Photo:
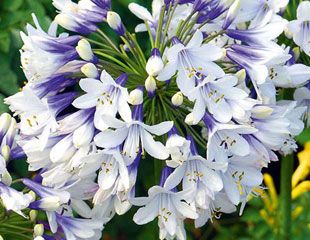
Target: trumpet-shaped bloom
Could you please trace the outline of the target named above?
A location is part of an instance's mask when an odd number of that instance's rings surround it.
[[[169,155],[168,151],[162,143],[154,140],[151,133],[155,135],[160,136],[168,132],[173,126],[173,122],[166,121],[156,125],[152,126],[147,125],[142,122],[142,105],[137,105],[134,110],[132,118],[123,119],[126,121],[124,122],[119,120],[113,117],[106,115],[102,116],[103,121],[111,128],[116,130],[109,129],[98,134],[95,138],[95,142],[97,146],[105,148],[114,148],[123,144],[123,149],[122,154],[128,159],[128,163],[132,163],[138,154],[140,147],[152,156],[158,159],[167,159]]]
[[[197,78],[199,81],[202,77],[202,74],[206,76],[209,74],[211,74],[216,77],[222,77],[224,74],[223,70],[216,64],[213,62],[223,57],[223,53],[222,49],[214,45],[208,44],[203,44],[203,35],[201,31],[197,30],[190,42],[186,46],[178,40],[174,39],[175,43],[172,47],[167,50],[166,55],[168,62],[162,71],[158,76],[157,79],[161,81],[165,81],[168,80],[175,75],[176,72],[178,72],[176,81],[179,88],[187,97],[189,93],[197,84]]]
[[[82,79],[80,82],[80,86],[86,93],[86,94],[76,99],[73,103],[74,106],[80,109],[86,109],[96,107],[95,118],[94,123],[97,129],[104,130],[108,127],[102,120],[102,115],[109,115],[114,117],[118,112],[123,119],[127,119],[131,117],[131,111],[129,106],[127,102],[129,97],[127,89],[124,86],[127,80],[127,74],[122,75],[114,81],[112,77],[105,71],[103,71],[100,78],[100,81],[95,79]]]
[[[182,201],[187,199],[189,194],[186,192],[180,192],[176,193],[159,186],[155,186],[150,188],[148,192],[149,197],[143,197],[132,199],[131,201],[134,205],[139,206],[144,206],[139,209],[134,216],[134,220],[137,224],[142,225],[147,223],[153,220],[158,216],[158,223],[162,231],[166,231],[170,236],[175,236],[179,228],[179,221],[185,218],[197,219],[198,215],[186,202]]]

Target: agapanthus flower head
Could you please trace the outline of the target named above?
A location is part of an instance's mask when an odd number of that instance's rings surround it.
[[[30,218],[34,223],[35,239],[101,239],[102,229],[115,215],[123,215],[132,207],[139,206],[132,220],[140,226],[158,218],[159,239],[186,239],[185,219],[195,219],[195,227],[200,227],[223,213],[233,213],[241,204],[241,214],[248,199],[262,184],[262,168],[297,149],[294,137],[301,133],[306,119],[309,126],[310,98],[309,86],[310,68],[302,63],[300,56],[308,55],[309,2],[302,2],[298,8],[297,19],[289,23],[279,14],[288,1],[258,1],[254,2],[234,0],[153,0],[151,11],[135,3],[128,4],[130,11],[144,22],[135,27],[136,33],[130,33],[126,18],[113,11],[110,0],[52,0],[59,12],[46,33],[33,15],[35,26],[27,25],[27,34],[21,33],[24,45],[21,51],[21,63],[28,82],[18,93],[4,100],[18,120],[7,114],[0,115],[0,197],[5,208],[25,216],[24,209],[29,209]],[[24,177],[21,181],[25,189],[21,193],[11,187],[12,179],[6,165],[21,157],[27,160],[31,178]],[[286,29],[301,50],[284,45],[277,39]],[[57,33],[57,23],[75,34]],[[285,88],[297,88],[293,97],[288,98]],[[147,32],[148,36],[141,45],[139,32]],[[146,174],[145,167],[155,170],[151,177]],[[107,33],[112,30],[116,33],[117,41]],[[148,193],[147,197],[136,196],[136,193]],[[45,212],[47,218],[41,219],[39,212]],[[154,186],[146,189],[145,185],[153,182]]]

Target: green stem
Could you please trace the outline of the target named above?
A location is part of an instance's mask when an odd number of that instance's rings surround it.
[[[105,39],[107,43],[111,45],[111,47],[115,49],[116,51],[120,53],[120,50],[118,48],[114,43],[104,32],[99,29],[96,31]]]
[[[280,187],[280,193],[279,216],[279,230],[278,239],[284,240],[288,240],[292,238],[290,238],[291,232],[291,197],[291,189],[292,191],[291,180],[293,169],[294,156],[295,155],[291,154],[282,158],[281,164]]]
[[[159,22],[157,28],[156,36],[155,41],[155,48],[159,48],[161,38],[162,30],[163,25],[164,17],[166,6],[163,6],[160,13]]]

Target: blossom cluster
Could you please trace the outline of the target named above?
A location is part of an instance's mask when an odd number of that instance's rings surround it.
[[[262,170],[272,161],[277,161],[279,154],[286,155],[297,149],[294,137],[300,134],[304,127],[304,120],[310,124],[310,67],[298,62],[300,54],[310,55],[310,1],[303,1],[298,7],[296,20],[288,21],[282,17],[289,0],[153,0],[151,12],[136,3],[130,3],[129,10],[142,21],[135,29],[135,33],[144,32],[148,34],[147,50],[140,45],[135,34],[128,31],[121,18],[112,8],[110,0],[81,0],[76,3],[70,0],[52,0],[59,13],[46,33],[41,27],[37,19],[33,14],[34,26],[28,24],[26,33],[20,33],[24,44],[21,50],[21,62],[27,81],[21,91],[5,100],[12,112],[19,118],[18,122],[7,114],[0,116],[0,197],[5,208],[27,217],[22,211],[26,209],[45,212],[47,217],[42,229],[35,231],[35,239],[100,239],[103,228],[116,214],[123,215],[133,206],[140,206],[133,218],[134,223],[141,225],[158,218],[161,239],[186,239],[184,219],[193,219],[197,228],[223,213],[233,213],[239,205],[242,212],[248,198],[258,193],[263,179]],[[19,192],[10,187],[12,180],[6,168],[7,162],[25,157],[33,177],[20,179],[27,191]],[[161,176],[148,191],[147,198],[136,195],[137,182],[146,177],[141,166],[141,160],[154,167],[154,172],[161,171]],[[293,48],[280,43],[279,38],[285,36],[293,41],[298,47]],[[117,42],[103,31],[113,28],[117,36]],[[296,89],[293,98],[286,97],[287,88]],[[58,24],[72,33],[58,33]]]

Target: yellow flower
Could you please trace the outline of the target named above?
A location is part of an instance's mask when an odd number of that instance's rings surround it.
[[[292,186],[293,188],[301,181],[305,179],[309,175],[310,171],[310,142],[306,142],[304,150],[298,153],[299,165],[292,177]]]

